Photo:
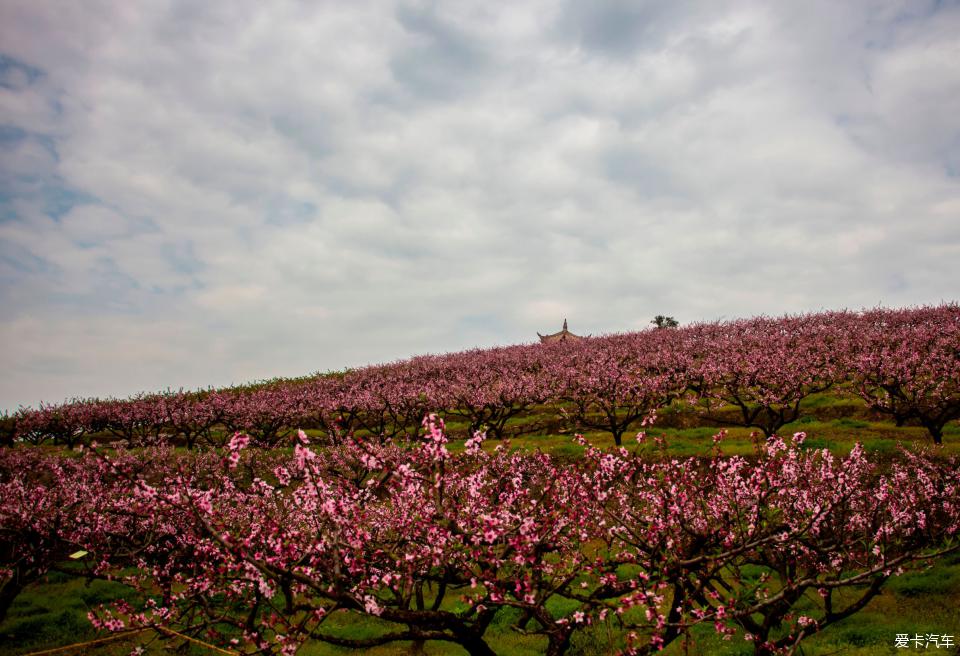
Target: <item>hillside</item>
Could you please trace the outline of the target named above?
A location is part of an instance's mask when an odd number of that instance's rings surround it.
[[[136,645],[156,654],[169,644],[194,654],[261,644],[282,653],[286,634],[296,636],[299,653],[594,654],[665,644],[668,653],[766,653],[803,639],[803,654],[890,653],[897,635],[960,635],[960,590],[958,454],[960,306],[937,307],[751,319],[598,337],[565,344],[520,346],[425,357],[330,375],[231,389],[72,402],[20,412],[10,418],[0,475],[6,617],[0,624],[0,650],[17,654],[95,639],[72,653],[128,654]]]

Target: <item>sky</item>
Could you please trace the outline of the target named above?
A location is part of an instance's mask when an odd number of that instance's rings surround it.
[[[569,319],[571,331],[588,335],[642,329],[659,313],[687,322],[832,309],[914,305],[958,300],[960,268],[960,3],[918,0],[837,2],[552,0],[412,2],[99,1],[1,0],[0,16],[0,409],[84,397],[225,385],[475,347],[530,342]]]

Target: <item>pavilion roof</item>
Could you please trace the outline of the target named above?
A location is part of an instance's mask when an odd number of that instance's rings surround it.
[[[572,341],[582,339],[582,336],[571,333],[568,329],[567,319],[565,317],[562,329],[558,332],[546,335],[542,335],[538,332],[541,343],[547,343],[567,341]]]

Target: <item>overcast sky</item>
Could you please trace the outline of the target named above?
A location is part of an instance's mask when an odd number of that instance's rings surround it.
[[[127,2],[2,0],[0,9],[0,409],[66,398],[245,382],[472,347],[531,341],[568,318],[573,332],[598,333],[643,328],[656,313],[687,321],[824,309],[956,301],[960,278],[960,3],[922,1],[683,2],[573,1],[471,2]]]

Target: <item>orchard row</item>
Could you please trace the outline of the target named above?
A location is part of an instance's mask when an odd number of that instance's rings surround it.
[[[19,411],[5,421],[5,439],[39,443],[50,440],[72,446],[90,435],[107,432],[132,444],[173,444],[222,446],[234,431],[246,432],[261,446],[279,445],[296,427],[323,429],[330,437],[359,429],[376,436],[419,436],[423,417],[432,412],[469,424],[469,433],[480,430],[499,438],[510,421],[544,403],[584,430],[608,431],[619,446],[622,435],[672,402],[688,403],[708,419],[723,409],[723,423],[756,428],[768,436],[799,417],[800,402],[811,394],[835,387],[863,398],[871,409],[890,415],[899,425],[910,421],[924,426],[939,444],[945,424],[960,417],[960,306],[954,304],[901,310],[880,309],[861,312],[827,312],[781,318],[757,318],[590,338],[568,343],[528,345],[419,357],[391,364],[249,388],[144,395],[126,400],[80,400]]]
[[[241,654],[292,654],[307,640],[360,649],[401,641],[457,643],[472,655],[491,656],[490,628],[506,612],[516,631],[539,637],[548,655],[564,654],[580,632],[593,643],[634,654],[649,653],[675,641],[690,641],[701,624],[729,639],[751,642],[757,654],[792,653],[803,639],[862,609],[892,576],[959,548],[960,492],[955,462],[905,451],[897,461],[880,467],[858,446],[846,457],[800,447],[804,434],[757,442],[757,458],[719,457],[687,460],[644,457],[643,447],[602,451],[588,445],[583,460],[563,464],[544,454],[524,455],[481,448],[482,433],[469,440],[465,453],[448,453],[442,422],[427,417],[420,443],[409,447],[356,439],[316,452],[300,431],[293,454],[248,448],[249,437],[235,434],[224,453],[174,454],[169,448],[64,457],[32,449],[0,449],[0,621],[19,591],[52,569],[124,581],[145,601],[97,608],[89,615],[96,626],[113,631],[155,626]],[[345,633],[341,628],[348,619],[374,622],[360,634]]]

